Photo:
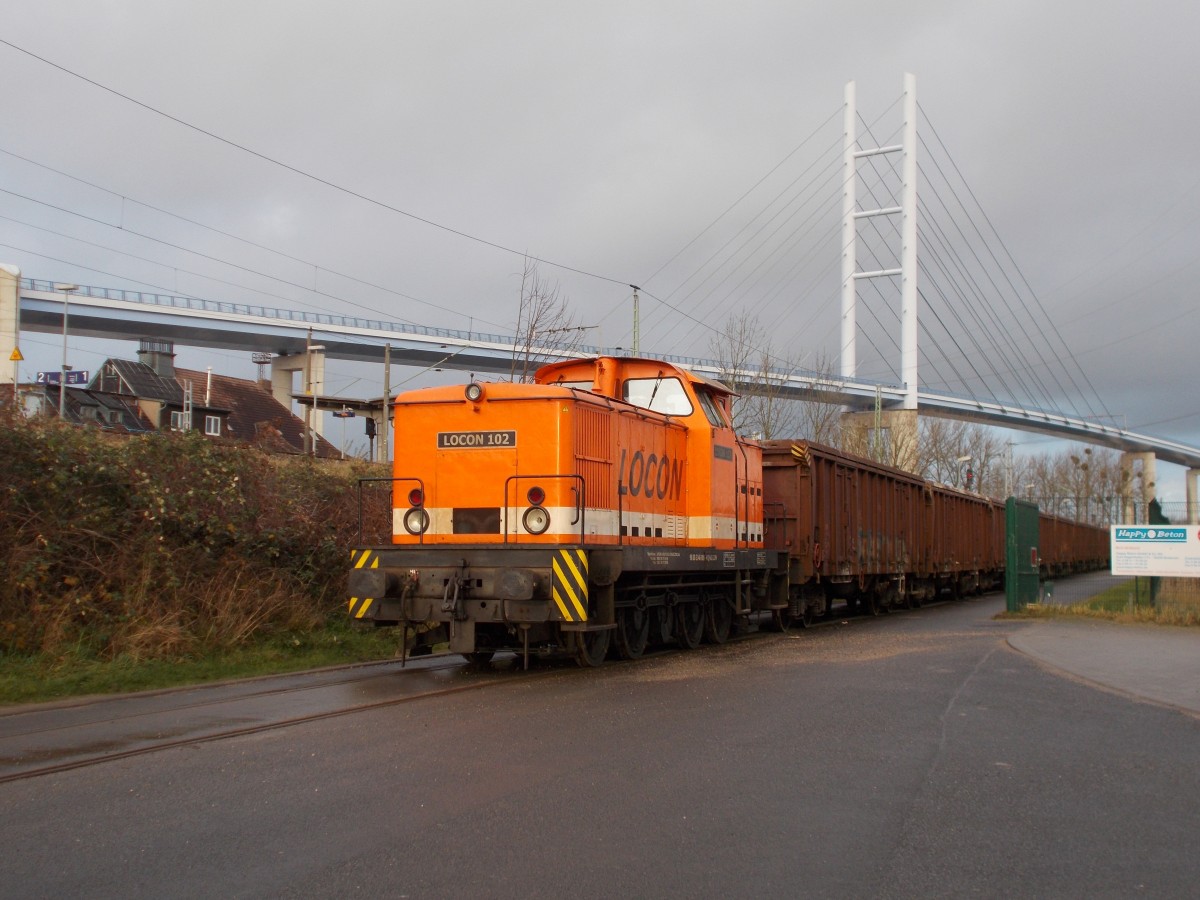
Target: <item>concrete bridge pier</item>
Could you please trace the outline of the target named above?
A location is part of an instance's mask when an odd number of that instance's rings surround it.
[[[847,412],[842,415],[843,445],[848,451],[909,472],[916,472],[918,465],[918,412],[914,409],[894,409],[877,412]]]
[[[324,417],[319,410],[314,410],[313,399],[319,396],[324,382],[325,356],[324,347],[313,347],[303,353],[276,355],[271,362],[271,383],[273,397],[286,408],[290,410],[295,399],[294,376],[298,371],[302,376],[304,399],[298,400],[302,417],[308,427],[325,438],[323,426]]]
[[[19,297],[20,269],[15,266],[0,263],[0,355],[0,384],[8,384],[15,385],[19,383],[18,360],[12,359],[18,347],[20,306]]]
[[[1137,513],[1133,497],[1133,488],[1135,477],[1135,463],[1141,461],[1141,474],[1142,478],[1141,497],[1143,516],[1147,515],[1150,501],[1156,497],[1156,458],[1154,452],[1126,452],[1121,455],[1120,464],[1122,475],[1121,495],[1122,513],[1122,521],[1127,524],[1133,524]]]

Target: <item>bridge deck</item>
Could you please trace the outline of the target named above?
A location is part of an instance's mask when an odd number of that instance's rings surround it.
[[[123,340],[160,339],[188,346],[273,352],[278,355],[302,354],[310,337],[323,346],[327,358],[382,364],[387,344],[393,363],[502,374],[510,371],[515,337],[319,313],[303,312],[158,294],[81,286],[69,301],[70,330],[73,335]],[[918,395],[920,412],[1088,442],[1129,452],[1153,452],[1160,460],[1200,469],[1200,449],[1050,411],[921,390]],[[749,393],[768,388],[800,399],[814,399],[860,409],[873,409],[878,394],[885,409],[900,409],[904,387],[831,377],[826,373],[779,370],[765,379],[756,370],[738,373],[739,390]],[[63,293],[55,291],[53,283],[22,278],[19,290],[21,330],[48,333],[62,333]],[[654,355],[711,377],[725,374],[715,360]],[[618,355],[617,348],[579,347],[569,353]],[[534,354],[548,361],[564,357],[564,351],[541,347]]]

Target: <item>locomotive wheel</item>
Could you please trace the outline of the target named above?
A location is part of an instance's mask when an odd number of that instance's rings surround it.
[[[683,602],[676,607],[676,636],[681,647],[685,649],[696,649],[700,644],[704,635],[706,617],[704,607],[696,602]]]
[[[622,659],[639,659],[643,654],[649,641],[651,621],[651,612],[647,609],[634,606],[622,608],[618,611],[618,626],[615,633],[615,646]]]
[[[710,643],[721,644],[728,640],[733,622],[733,609],[729,602],[720,595],[711,597],[708,603],[703,605],[705,609],[704,622],[704,639]]]
[[[577,663],[582,667],[587,668],[600,666],[604,661],[611,641],[611,630],[605,630],[600,631],[573,633],[572,645]]]
[[[496,651],[488,650],[478,650],[472,652],[464,653],[463,656],[470,664],[482,666],[488,664],[494,657]]]
[[[658,606],[648,610],[651,622],[651,638],[654,645],[668,644],[674,638],[674,623],[675,617],[665,606]]]

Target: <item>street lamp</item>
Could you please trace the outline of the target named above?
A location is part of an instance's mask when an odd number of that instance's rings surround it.
[[[77,284],[56,283],[54,289],[63,292],[64,298],[63,325],[63,351],[60,378],[60,392],[58,413],[60,420],[64,419],[67,372],[69,368],[67,361],[67,349],[69,302],[70,293],[80,290]]]

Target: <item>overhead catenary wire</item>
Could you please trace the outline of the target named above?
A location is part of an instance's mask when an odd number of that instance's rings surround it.
[[[126,195],[96,183],[0,147],[0,152],[32,165],[150,210],[299,264],[361,285],[453,315],[467,316],[457,310],[348,274],[328,265],[301,258],[258,242]],[[117,224],[49,203],[39,199],[0,188],[4,193],[131,234],[230,265],[236,265],[220,258],[209,256],[134,230],[124,223]],[[348,304],[383,315],[390,314],[368,305],[345,300]],[[469,317],[499,328],[504,326],[477,315]],[[260,272],[254,272],[265,277],[273,277]],[[296,285],[307,291],[306,285]]]
[[[614,284],[629,285],[628,280],[592,272],[547,258],[535,256],[408,211],[305,170],[182,119],[22,47],[1,37],[0,43],[138,107],[211,139],[313,182],[377,207],[465,239],[514,255],[529,259],[562,270]]]
[[[84,265],[80,263],[50,256],[30,249],[6,243],[0,242],[1,247],[36,256],[110,277],[121,279],[183,298],[206,302],[204,298],[183,294],[175,294],[170,287],[142,280],[135,279],[122,274]],[[383,347],[388,338],[382,336],[378,338],[363,336],[355,336],[339,335],[339,340],[345,343],[366,347]],[[313,330],[315,336],[327,334],[318,328]],[[236,358],[224,353],[230,358]]]
[[[693,338],[701,329],[716,333],[712,320],[717,311],[728,306],[739,295],[747,295],[746,310],[756,313],[769,309],[770,304],[788,290],[799,270],[796,266],[783,263],[810,234],[801,230],[799,224],[794,228],[787,228],[798,219],[804,224],[801,211],[805,208],[799,194],[781,192],[777,195],[780,205],[767,222],[777,222],[779,227],[769,228],[766,222],[760,222],[758,231],[744,236],[740,243],[726,243],[727,253],[718,260],[715,254],[709,259],[710,267],[698,269],[662,297],[655,292],[642,288],[643,295],[658,302],[658,307],[651,312],[653,317],[666,319],[666,309],[692,324],[684,334]],[[623,286],[630,284],[627,279],[613,278],[515,250],[510,247],[446,226],[340,185],[180,119],[18,46],[0,37],[0,43],[151,112],[250,155],[363,201],[430,226],[511,254],[518,254],[540,263]],[[1004,358],[1018,361],[1006,369],[993,359],[993,373],[987,377],[1001,381],[1006,392],[1013,392],[1003,375],[1010,375],[1019,382],[1018,389],[1032,399],[1047,402],[1051,390],[1040,378],[1043,372],[1053,379],[1057,390],[1069,394],[1069,388],[1053,374],[1056,370],[1051,364],[1057,358],[1070,384],[1082,398],[1084,392],[1065,363],[1074,362],[1080,378],[1092,387],[1076,358],[1068,349],[1066,354],[1053,354],[1049,362],[1043,357],[1035,361],[1007,354]],[[930,252],[930,261],[922,263],[923,269],[939,289],[922,292],[921,302],[931,309],[931,303],[947,303],[949,298],[962,290],[969,296],[981,289],[974,274],[966,274],[966,265],[948,237],[943,234],[937,249]],[[997,337],[992,331],[1006,332],[1002,336],[1011,342],[1015,336],[1008,333],[1009,325],[999,330],[985,327],[980,315],[993,315],[992,309],[976,310],[967,304],[966,314],[974,319],[977,327],[973,330],[956,309],[948,316],[933,315],[950,346],[944,346],[940,341],[931,339],[928,364],[933,370],[932,357],[937,356],[953,368],[955,377],[962,379],[962,372],[952,363],[955,358],[969,358],[970,352],[965,348],[966,340],[954,333],[956,326],[975,339],[975,332],[979,332],[976,350],[982,352],[986,341]],[[718,224],[734,209],[792,161],[811,139],[812,135],[791,151],[732,204],[656,270],[645,281],[657,278]],[[243,266],[166,241],[125,227],[123,220],[120,225],[103,224],[121,229],[129,234],[224,265],[228,265],[259,277],[273,278],[277,283],[307,291],[312,289],[295,281],[277,278],[249,266]],[[868,341],[881,360],[887,359],[874,339],[884,335],[895,344],[891,326],[895,313],[889,306],[890,317],[885,321],[864,302],[862,307],[866,312],[866,323],[875,333]],[[1016,294],[1018,305],[1011,303],[1004,291],[1000,292],[1005,310],[1021,321],[1018,306],[1029,314],[1033,310],[1016,287],[1016,282],[1028,283],[1022,274],[1019,279],[1006,279]],[[97,244],[92,245],[179,271],[250,290],[257,290],[153,260]],[[348,278],[352,277],[299,259],[288,254],[247,241],[251,245],[269,252],[279,252],[282,257]],[[314,291],[315,295],[367,309],[372,308],[323,291]],[[428,302],[378,285],[371,286],[420,303]],[[924,237],[929,238],[940,225],[927,222]],[[83,240],[48,229],[40,229],[78,242]],[[820,210],[814,209],[810,214],[812,223],[820,221]],[[676,301],[676,293],[690,284],[689,292]],[[786,310],[770,321],[777,322],[788,315]],[[995,356],[1000,348],[994,344],[988,355]],[[210,229],[229,237],[242,240],[219,229]],[[41,227],[13,219],[8,219],[33,228]],[[978,207],[978,201],[968,187],[967,192]],[[977,370],[975,376],[982,385],[985,380]],[[835,111],[818,130],[837,116]],[[111,192],[122,198],[122,207],[129,197]],[[1034,302],[1040,307],[1040,302],[1030,288]],[[140,204],[159,212],[165,212],[148,204]],[[1011,263],[1012,258],[1005,246],[1004,253]],[[278,296],[259,289],[261,295]],[[427,304],[436,308],[452,312],[435,304]],[[184,217],[178,218],[208,228]],[[1053,327],[1053,321],[1046,315],[1046,320]],[[993,281],[992,287],[999,289],[1000,285]],[[992,323],[1000,322],[999,318],[989,319]],[[981,238],[983,229],[975,228]],[[688,301],[694,301],[694,306],[688,308]],[[875,285],[874,290],[878,295],[880,287]],[[931,170],[923,170],[923,175],[930,174]],[[992,224],[983,214],[989,228]],[[1067,348],[1059,333],[1059,341]],[[813,189],[814,197],[821,192]],[[926,329],[927,337],[933,329]],[[938,135],[937,142],[944,148]],[[704,285],[709,289],[701,293]],[[992,254],[994,262],[1000,261]],[[45,258],[53,258],[40,253]]]
[[[307,179],[370,204],[455,235],[493,248],[562,270],[611,283],[632,287],[632,283],[628,280],[597,273],[513,248],[443,224],[400,208],[302,169],[180,118],[84,75],[0,37],[0,43],[147,111],[214,140]],[[691,321],[698,322],[703,320],[685,314]],[[655,297],[647,291],[646,296]]]
[[[378,308],[274,275],[124,227],[115,226],[106,221],[1,188],[0,192],[45,206],[56,211],[80,218],[167,247],[313,294],[383,316],[391,315]],[[128,251],[73,236],[7,216],[0,218],[34,229],[138,260],[161,266],[224,285],[307,306],[313,305],[292,297],[273,293],[167,263],[141,256]],[[447,312],[454,312],[437,305],[378,285],[380,290]],[[473,317],[498,327],[504,327],[480,317]],[[408,324],[417,324],[404,319],[397,319]]]

